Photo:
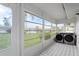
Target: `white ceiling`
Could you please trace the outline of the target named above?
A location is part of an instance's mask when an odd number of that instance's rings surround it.
[[[75,17],[75,15],[78,11],[79,13],[79,3],[68,3],[64,4],[66,10],[67,16],[70,20],[72,18]]]
[[[35,3],[34,5],[38,7],[50,16],[51,16],[52,20],[53,20],[53,19],[58,21],[59,22],[72,22],[70,21],[74,22],[76,20],[75,15],[75,13],[79,11],[79,3],[65,3],[64,5],[65,11],[63,8],[62,3]],[[67,18],[69,19],[66,19]],[[66,21],[63,21],[64,20]]]
[[[62,4],[54,3],[35,3],[37,4],[33,4],[35,5],[39,7],[39,8],[45,12],[54,19],[61,19],[65,18],[65,16],[64,11],[61,5]]]

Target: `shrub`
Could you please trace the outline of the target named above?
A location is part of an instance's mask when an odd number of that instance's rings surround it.
[[[45,33],[45,40],[47,40],[51,37],[51,33],[50,32],[46,32],[48,33]]]

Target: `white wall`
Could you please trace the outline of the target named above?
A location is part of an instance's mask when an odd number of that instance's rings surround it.
[[[76,23],[76,28],[77,40],[77,46],[79,50],[79,15],[76,15],[77,20]]]

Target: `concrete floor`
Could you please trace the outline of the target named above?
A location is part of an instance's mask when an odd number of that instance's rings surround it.
[[[49,48],[45,51],[40,54],[40,56],[79,56],[79,54],[77,46],[75,46],[64,44],[60,43],[56,43],[54,44]]]

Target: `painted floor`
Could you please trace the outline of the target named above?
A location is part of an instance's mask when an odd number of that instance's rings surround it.
[[[54,44],[49,48],[45,51],[40,54],[40,56],[79,56],[78,50],[77,46],[69,45],[60,43],[56,43]]]

